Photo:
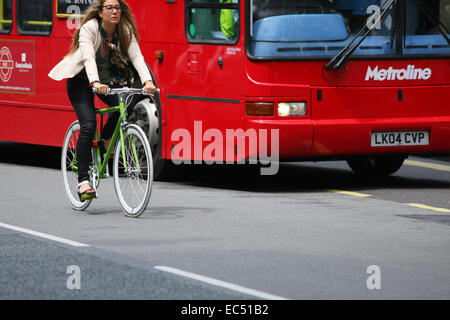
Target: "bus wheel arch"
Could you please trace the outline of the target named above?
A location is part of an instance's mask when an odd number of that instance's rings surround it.
[[[167,178],[170,174],[170,164],[168,160],[162,158],[162,136],[163,132],[162,125],[162,116],[160,99],[157,93],[153,101],[147,98],[139,101],[135,106],[132,114],[131,114],[129,119],[131,123],[137,124],[146,133],[151,149],[153,157],[154,177],[155,180],[162,180]]]
[[[349,166],[357,175],[365,177],[374,177],[387,176],[392,174],[399,170],[402,165],[407,157],[407,155],[365,155],[361,156],[357,156],[346,159]]]

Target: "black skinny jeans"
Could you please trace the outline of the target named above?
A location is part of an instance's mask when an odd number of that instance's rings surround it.
[[[88,172],[91,159],[91,152],[92,142],[94,138],[97,122],[94,104],[94,95],[88,82],[77,77],[67,79],[67,91],[70,101],[73,106],[80,123],[80,133],[77,144],[78,180],[80,182],[90,179]],[[101,139],[107,140],[110,139],[114,131],[120,112],[108,113],[108,119],[102,131]],[[99,98],[109,106],[116,106],[119,104],[118,97],[114,95],[112,96],[98,95]]]

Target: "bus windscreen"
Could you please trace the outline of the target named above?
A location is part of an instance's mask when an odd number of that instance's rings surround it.
[[[386,15],[380,19],[381,13],[387,8],[389,1],[383,0],[287,0],[283,1],[263,0],[250,0],[250,55],[257,57],[275,58],[280,57],[333,57],[341,51],[351,42],[358,42],[361,29],[372,30],[352,55],[357,56],[385,56],[416,54],[450,54],[450,46],[439,29],[440,25],[448,26],[450,17],[450,0],[425,0],[406,1],[402,7],[399,0],[389,9]],[[398,33],[400,23],[404,23],[401,29],[403,34]]]

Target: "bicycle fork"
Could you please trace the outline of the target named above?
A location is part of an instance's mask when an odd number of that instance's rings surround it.
[[[124,129],[128,124],[126,120],[126,109],[125,102],[122,95],[119,96],[119,100],[120,102],[119,107],[121,111],[121,115],[123,120],[122,122],[119,121],[118,125],[120,125],[119,132],[120,136],[121,150],[123,162],[124,170],[125,173],[129,173],[131,170],[131,168],[128,168],[128,162],[126,157],[125,140],[124,133]],[[140,171],[140,166],[139,162],[138,155],[133,137],[131,136],[129,138],[130,140],[130,144],[132,149],[135,162],[138,170]]]

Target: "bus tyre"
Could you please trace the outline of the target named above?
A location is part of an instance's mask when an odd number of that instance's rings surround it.
[[[161,181],[168,179],[171,175],[172,169],[172,162],[162,158],[162,131],[160,106],[158,103],[158,98],[154,103],[149,99],[143,99],[136,104],[128,119],[130,123],[135,124],[141,128],[146,133],[153,156],[154,174],[154,180]]]
[[[365,156],[353,157],[347,160],[349,167],[358,175],[366,177],[372,177],[387,176],[392,174],[399,170],[403,164],[406,157],[397,155],[381,155],[377,156]]]

